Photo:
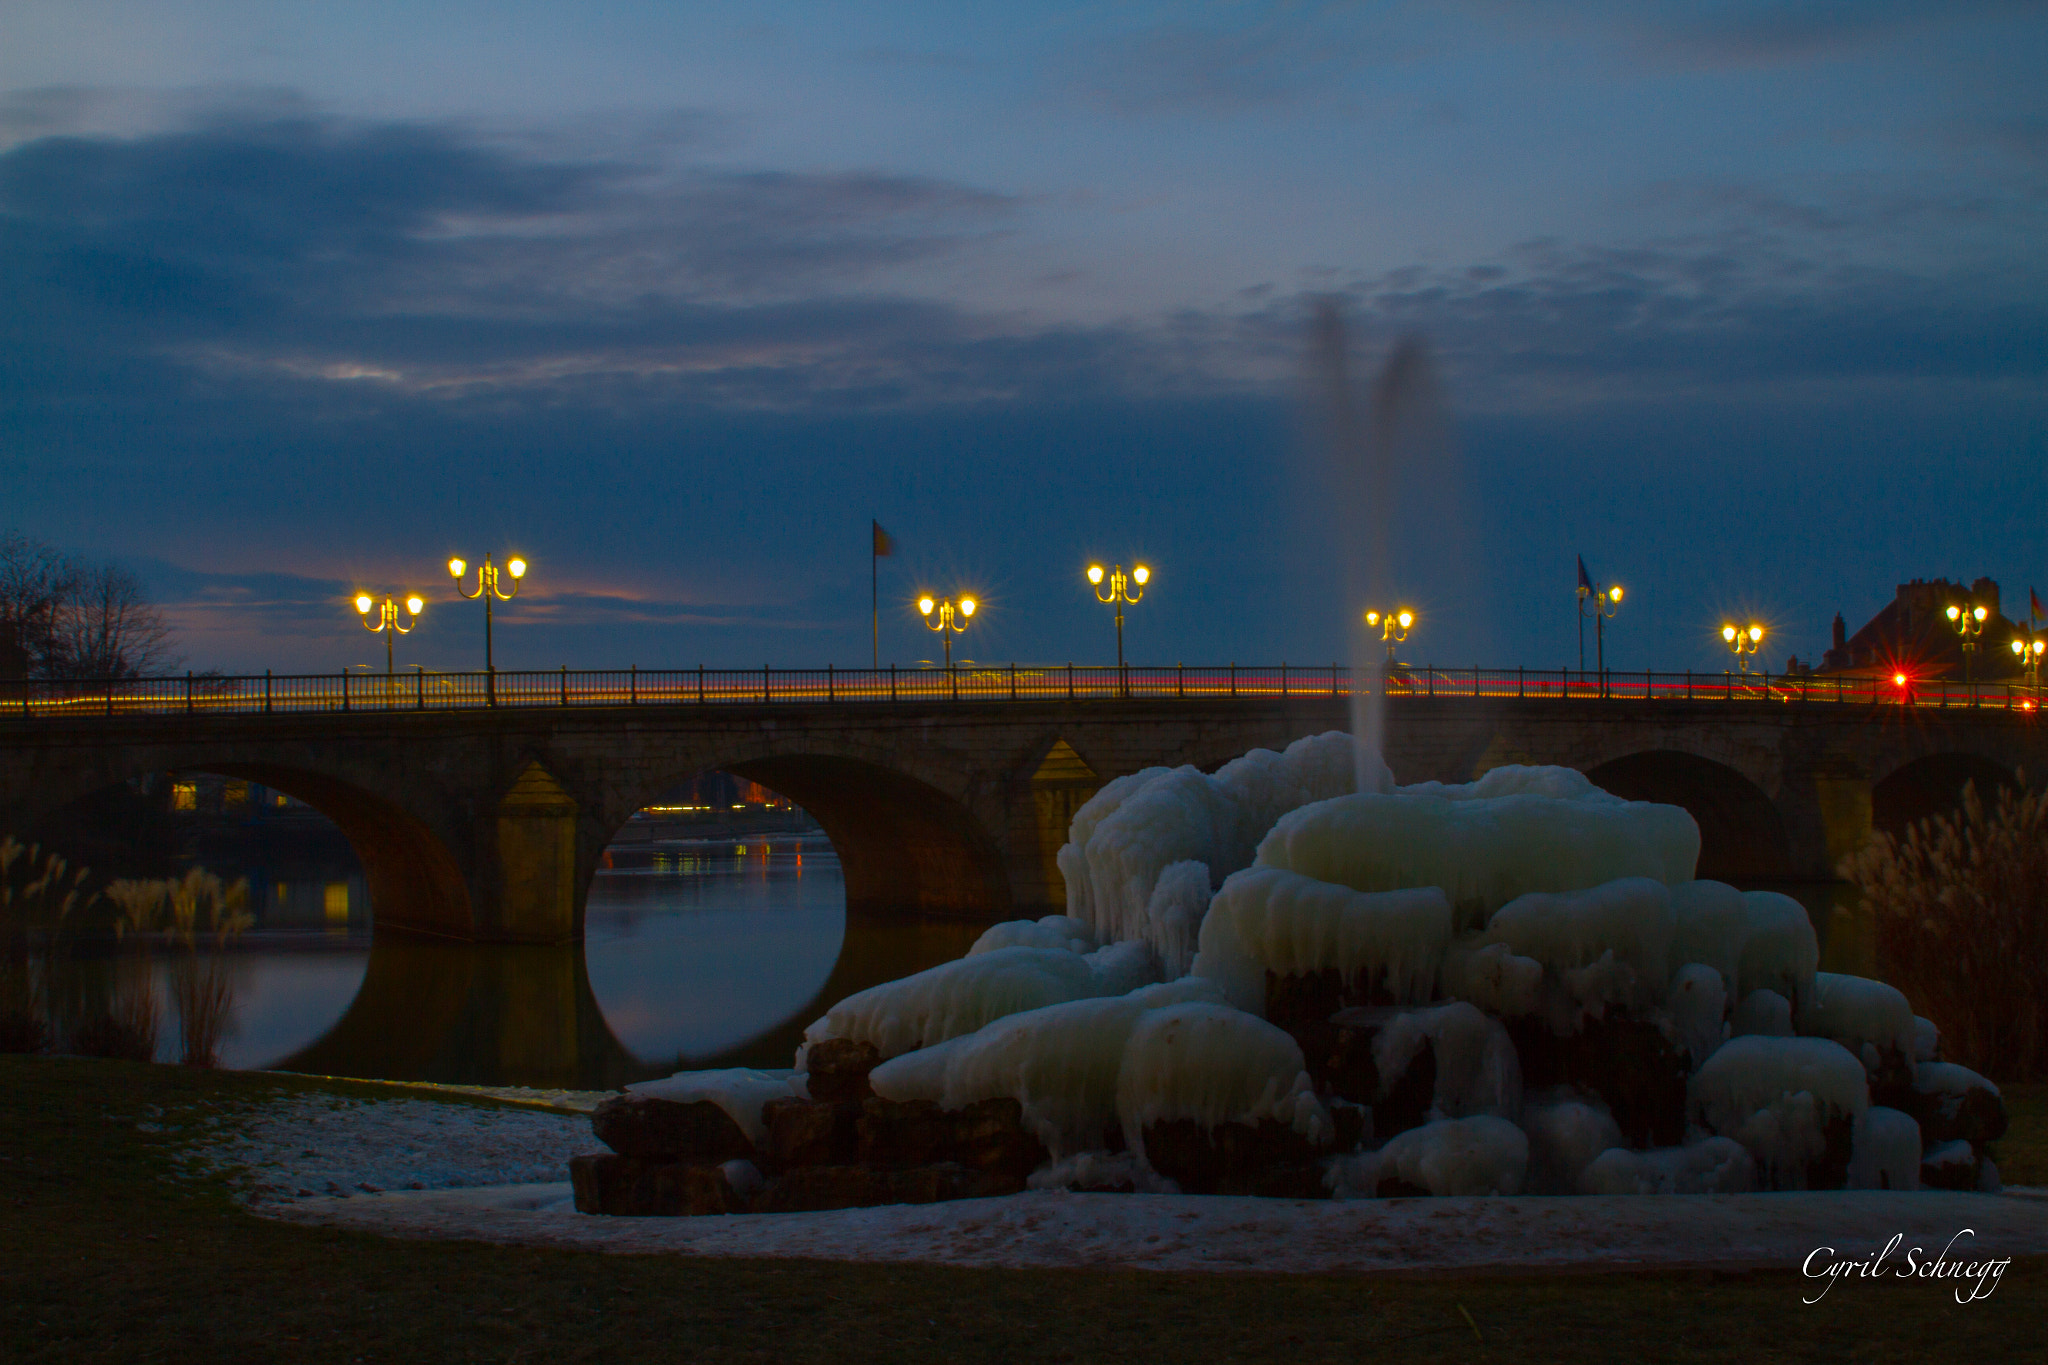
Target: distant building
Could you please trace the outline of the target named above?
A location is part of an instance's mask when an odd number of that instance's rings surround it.
[[[1846,633],[1844,618],[1838,613],[1833,621],[1832,642],[1816,672],[1823,674],[1886,676],[1903,672],[1914,678],[1963,678],[1964,670],[1963,639],[1946,613],[1952,605],[1969,612],[1982,605],[1988,612],[1981,634],[1974,637],[1975,649],[1968,674],[1977,681],[2002,681],[2017,678],[2022,670],[2010,644],[2028,633],[2000,612],[2000,585],[1985,576],[1966,586],[1943,579],[1920,580],[1898,585],[1895,598],[1852,635]]]

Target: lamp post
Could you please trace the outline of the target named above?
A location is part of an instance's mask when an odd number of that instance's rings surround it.
[[[1121,693],[1127,694],[1123,634],[1125,605],[1142,601],[1143,591],[1151,575],[1149,568],[1141,563],[1136,564],[1128,577],[1120,565],[1114,565],[1107,575],[1098,562],[1089,566],[1085,574],[1100,602],[1114,605],[1117,640],[1117,657]],[[1107,596],[1102,590],[1106,577],[1108,584]],[[1137,591],[1133,593],[1130,586],[1135,583]]]
[[[461,584],[468,565],[461,558],[453,558],[448,563],[448,568],[460,594],[469,599],[483,598],[486,610],[486,647],[487,705],[496,706],[495,673],[492,636],[493,600],[512,600],[528,567],[524,559],[516,556],[508,560],[505,569],[513,583],[510,591],[501,589],[498,569],[488,556],[477,571],[477,588],[472,592]]]
[[[1604,644],[1604,621],[1616,615],[1623,596],[1623,588],[1617,584],[1611,584],[1603,588],[1594,588],[1583,580],[1577,590],[1581,637],[1581,668],[1583,672],[1583,624],[1590,603],[1591,613],[1596,622],[1596,656],[1601,695],[1605,695]]]
[[[1364,614],[1364,621],[1369,631],[1377,630],[1386,644],[1388,665],[1392,666],[1395,661],[1395,645],[1405,640],[1416,618],[1412,609],[1403,607],[1391,612],[1382,612],[1376,609],[1368,609]]]
[[[1961,645],[1966,685],[1972,681],[1972,661],[1977,648],[1976,640],[1982,633],[1989,614],[1987,608],[1982,605],[1967,606],[1953,603],[1946,610],[1947,617],[1957,630],[1962,639]]]
[[[398,625],[398,604],[387,594],[379,605],[369,594],[360,594],[353,600],[365,628],[374,632],[380,631],[386,633],[387,655],[387,678],[394,674],[393,638],[395,634],[408,633],[417,625],[417,619],[423,610],[424,602],[416,595],[406,597],[404,606],[410,619],[406,625]]]
[[[1741,672],[1746,674],[1748,670],[1746,656],[1756,655],[1766,631],[1764,627],[1754,622],[1745,628],[1730,622],[1723,625],[1720,632],[1722,639],[1735,655]]]
[[[2017,636],[2009,643],[2020,664],[2028,686],[2038,689],[2040,664],[2044,653],[2048,653],[2048,641],[2031,628],[2021,627],[2026,633],[2025,640]]]
[[[957,604],[949,598],[937,601],[928,594],[920,598],[918,606],[927,628],[940,633],[945,644],[945,667],[950,676],[953,667],[951,659],[951,640],[953,635],[964,631],[977,608],[977,602],[971,597],[962,598]]]

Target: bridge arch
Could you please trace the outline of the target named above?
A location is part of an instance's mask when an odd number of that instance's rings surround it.
[[[1796,875],[1785,819],[1767,794],[1748,777],[1726,764],[1681,750],[1659,749],[1630,754],[1593,766],[1586,775],[1598,786],[1622,798],[1679,805],[1692,814],[1700,829],[1701,847],[1697,876],[1725,881],[1784,880]]]
[[[135,773],[102,770],[80,778],[45,808],[44,819],[102,789],[154,772],[210,773],[252,781],[295,798],[323,814],[343,833],[363,870],[376,934],[394,931],[463,939],[475,937],[470,895],[462,873],[444,843],[426,824],[393,801],[343,777],[288,764],[181,754],[139,764]]]
[[[1871,827],[1895,837],[1903,837],[1908,826],[1934,815],[1945,815],[1961,808],[1963,788],[1973,781],[1979,796],[1990,803],[1998,789],[2019,785],[2015,773],[2001,764],[1976,753],[1961,751],[1928,754],[1905,762],[1874,783],[1871,790]]]
[[[696,772],[722,771],[767,787],[802,807],[822,827],[838,855],[845,884],[848,916],[906,914],[991,922],[1006,918],[1012,903],[1004,851],[978,816],[963,801],[931,782],[886,763],[847,754],[799,750],[711,759],[665,776],[646,788],[651,795]],[[585,891],[596,866],[594,858],[584,872]]]

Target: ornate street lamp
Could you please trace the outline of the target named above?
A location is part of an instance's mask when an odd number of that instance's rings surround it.
[[[1745,628],[1729,622],[1723,625],[1720,632],[1722,639],[1735,655],[1741,672],[1747,674],[1747,657],[1756,654],[1766,633],[1765,627],[1753,622]]]
[[[1982,633],[1989,614],[1987,608],[1980,604],[1972,606],[1951,603],[1946,612],[1948,618],[1961,637],[1965,679],[1966,685],[1971,681],[1973,657],[1978,647],[1976,640]]]
[[[1604,621],[1616,615],[1623,596],[1623,588],[1617,584],[1610,584],[1603,588],[1595,588],[1583,578],[1577,590],[1580,621],[1580,665],[1583,672],[1583,622],[1589,610],[1596,623],[1596,656],[1598,673],[1601,680],[1601,691],[1604,696]]]
[[[1405,640],[1416,619],[1415,613],[1409,608],[1403,607],[1391,612],[1382,612],[1376,609],[1368,609],[1364,614],[1364,621],[1369,631],[1377,630],[1386,645],[1388,665],[1392,666],[1395,661],[1395,645]]]
[[[387,678],[394,673],[393,638],[395,634],[408,633],[415,627],[425,604],[416,594],[405,598],[404,609],[411,619],[404,625],[398,624],[398,604],[387,594],[379,605],[369,594],[360,594],[353,600],[365,628],[374,632],[380,631],[386,633],[387,655]]]
[[[1114,565],[1107,575],[1098,562],[1089,566],[1085,574],[1100,602],[1114,605],[1120,690],[1126,693],[1123,629],[1124,625],[1124,605],[1141,602],[1144,588],[1151,575],[1150,569],[1142,563],[1136,564],[1128,577],[1120,565]],[[1106,576],[1108,584],[1107,595],[1102,591]],[[1136,591],[1132,592],[1132,584],[1136,584]]]
[[[2017,636],[2009,643],[2021,666],[2028,685],[2038,689],[2040,664],[2044,653],[2048,653],[2048,640],[2030,628],[2022,627],[2026,632],[2025,640]]]
[[[965,630],[977,607],[976,601],[970,597],[963,598],[956,604],[951,598],[936,601],[929,594],[920,598],[918,606],[927,628],[940,633],[945,645],[945,667],[950,676],[952,671],[951,648],[952,636]]]
[[[493,600],[512,600],[528,567],[526,560],[516,556],[508,560],[505,569],[513,583],[509,592],[500,587],[499,571],[488,556],[477,571],[477,588],[472,592],[461,584],[468,565],[461,558],[452,558],[447,567],[461,595],[470,599],[483,598],[486,610],[486,647],[487,705],[496,705],[495,673],[492,636]]]

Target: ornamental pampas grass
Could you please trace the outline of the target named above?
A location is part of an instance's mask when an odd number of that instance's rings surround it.
[[[2026,790],[2001,789],[1988,809],[1972,783],[1964,789],[1962,810],[1909,825],[1903,840],[1881,833],[1841,864],[1841,874],[1857,885],[1874,915],[1879,966],[1886,980],[1898,986],[1941,1030],[1943,1055],[2002,1081],[2048,1079],[2048,1009],[2042,985],[2048,977],[2048,792]]]

